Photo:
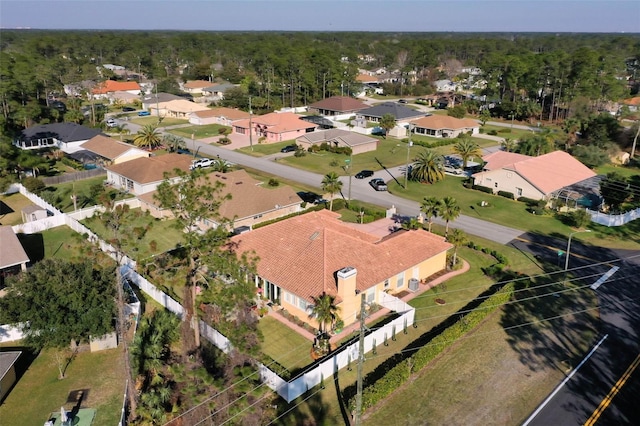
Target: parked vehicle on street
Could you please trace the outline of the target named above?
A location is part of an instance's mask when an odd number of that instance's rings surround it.
[[[150,116],[150,112],[148,111],[140,111],[139,113],[138,111],[138,116]]]
[[[387,186],[383,179],[379,178],[374,178],[369,181],[369,184],[377,191],[387,191]]]
[[[128,107],[124,106],[126,107],[122,107],[122,111],[125,112],[132,112],[136,110],[137,109],[132,107]]]
[[[106,126],[110,128],[116,127],[118,125],[116,121],[113,119],[111,118],[106,121]]]
[[[190,166],[190,170],[193,170],[197,168],[205,168],[210,167],[214,165],[214,160],[207,158],[201,158],[203,159],[194,160]]]
[[[363,170],[354,175],[356,179],[362,179],[367,178],[373,176],[374,172],[370,170]]]

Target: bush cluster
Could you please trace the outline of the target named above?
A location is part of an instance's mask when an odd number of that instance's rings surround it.
[[[318,335],[318,330],[307,323],[301,320],[297,317],[290,313],[285,309],[281,309],[283,310],[276,311],[288,320],[303,328],[308,331],[314,335]]]
[[[84,166],[79,162],[68,157],[64,156],[60,160],[62,163],[77,170],[84,170]]]
[[[451,145],[457,142],[455,138],[445,138],[434,142],[430,142],[419,140],[412,140],[412,144],[428,148],[433,148]],[[403,138],[402,142],[408,143],[408,138]]]
[[[324,142],[319,145],[311,145],[308,149],[308,151],[313,153],[321,151],[324,151],[338,154],[351,155],[353,150],[349,147],[343,147],[335,146],[326,142]]]
[[[512,192],[504,191],[498,191],[498,195],[506,198],[514,200],[515,198],[514,194]]]
[[[493,194],[493,190],[492,188],[480,185],[472,185],[471,188],[475,190],[476,190],[490,194]]]
[[[467,242],[467,247],[473,250],[480,251],[491,256],[495,258],[498,263],[505,266],[508,265],[508,259],[504,255],[497,251],[484,247],[478,245],[472,241]]]

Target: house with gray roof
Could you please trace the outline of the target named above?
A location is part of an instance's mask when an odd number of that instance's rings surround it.
[[[204,96],[212,100],[220,100],[224,99],[224,93],[230,89],[239,86],[228,82],[223,82],[225,83],[216,84],[202,89],[203,96]]]
[[[20,351],[8,351],[6,352],[0,352],[0,401],[1,403],[17,381],[17,375],[15,366],[22,352]]]
[[[163,92],[158,93],[150,94],[144,96],[142,100],[142,107],[144,110],[148,110],[152,107],[155,107],[157,104],[174,100],[184,99],[183,97],[176,95]]]
[[[318,145],[323,143],[327,143],[337,147],[347,147],[351,148],[353,154],[360,154],[366,152],[377,150],[379,140],[373,137],[355,132],[338,129],[325,130],[308,133],[296,139],[296,144],[306,149],[314,145]]]
[[[62,123],[52,123],[34,126],[24,129],[14,142],[14,145],[23,150],[32,150],[52,147],[56,147],[67,153],[72,153],[81,149],[80,145],[92,138],[102,133],[100,129],[90,128],[79,124],[64,122]]]
[[[357,114],[357,118],[362,116],[365,120],[373,122],[379,122],[384,115],[389,114],[393,115],[396,121],[409,121],[423,117],[427,114],[423,112],[409,108],[401,104],[393,102],[386,102],[366,109],[360,110]]]
[[[25,271],[27,264],[30,260],[23,247],[11,226],[0,226],[0,240],[3,244],[0,244],[0,287],[3,285],[5,276],[11,275],[21,271]]]

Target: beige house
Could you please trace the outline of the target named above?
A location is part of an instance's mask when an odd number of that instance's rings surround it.
[[[255,116],[250,120],[240,120],[233,123],[233,133],[256,136],[262,139],[267,143],[291,140],[310,132],[314,131],[317,125],[303,120],[296,114],[289,112],[276,113],[275,112],[259,116]]]
[[[205,80],[188,80],[187,82],[183,83],[180,87],[184,92],[192,94],[202,94],[204,89],[211,86],[212,82]]]
[[[122,190],[127,191],[135,195],[139,195],[153,191],[163,182],[165,172],[171,175],[176,167],[188,173],[193,157],[174,153],[164,155],[151,157],[139,158],[105,167],[107,171],[107,181],[116,188]],[[178,182],[175,176],[170,180],[173,182]]]
[[[81,145],[81,148],[90,152],[100,157],[102,164],[117,164],[138,158],[149,157],[151,152],[146,151],[129,144],[118,141],[110,137],[102,135],[97,135]]]
[[[339,214],[325,210],[296,216],[231,238],[231,243],[237,246],[238,253],[253,252],[258,258],[256,283],[262,294],[300,319],[317,327],[318,323],[308,317],[313,299],[325,293],[335,297],[340,311],[339,315],[346,325],[355,322],[360,305],[360,294],[365,293],[368,304],[380,302],[382,292],[394,294],[409,290],[410,279],[421,280],[445,269],[447,252],[452,246],[441,237],[423,230],[400,230],[385,236],[373,234],[339,220]]]
[[[348,96],[332,96],[309,105],[309,113],[327,116],[332,116],[353,113],[369,107],[370,106],[358,100]]]
[[[480,125],[477,121],[470,119],[459,119],[451,116],[435,115],[430,115],[410,122],[414,125],[414,133],[433,137],[452,138],[464,133],[479,134]]]
[[[219,209],[220,216],[231,222],[230,230],[242,228],[250,229],[256,224],[282,217],[302,210],[301,206],[302,200],[289,186],[280,186],[272,188],[263,186],[261,181],[254,179],[244,170],[238,170],[226,173],[212,172],[201,178],[202,184],[213,185],[220,181],[224,186],[220,194],[221,198],[230,194],[231,198],[222,202]],[[171,210],[161,208],[158,201],[154,199],[155,191],[137,196],[141,202],[141,209],[158,218],[173,218]],[[202,229],[217,227],[218,223],[211,219],[206,219],[199,224]]]
[[[160,117],[167,117],[188,119],[191,113],[199,111],[205,111],[210,109],[203,105],[183,99],[178,99],[165,102],[161,102],[149,107],[151,115],[156,115]]]
[[[495,192],[504,191],[513,193],[516,199],[522,197],[548,200],[554,192],[596,176],[596,173],[566,152],[562,151],[557,151],[536,157],[532,157],[520,154],[498,151],[483,157],[484,164],[483,171],[473,175],[474,184],[492,188]]]
[[[235,121],[244,120],[248,120],[250,116],[249,113],[237,109],[222,107],[218,108],[215,108],[194,112],[189,115],[189,123],[196,125],[200,125],[217,124],[231,127]]]
[[[314,145],[319,145],[325,142],[337,147],[350,147],[353,155],[376,150],[378,146],[379,140],[370,136],[339,129],[328,129],[330,130],[319,131],[308,133],[296,139],[296,144],[306,149]]]

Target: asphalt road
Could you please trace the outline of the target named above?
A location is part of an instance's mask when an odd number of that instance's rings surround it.
[[[528,425],[537,426],[560,425],[582,425],[591,420],[596,425],[625,425],[640,424],[640,252],[615,250],[582,245],[579,241],[573,240],[571,248],[570,268],[585,268],[575,272],[586,286],[593,284],[598,277],[585,277],[590,274],[607,272],[613,265],[620,268],[611,278],[594,291],[598,299],[601,324],[600,337],[608,336],[587,361],[530,421]],[[566,249],[566,240],[524,233],[519,240],[513,241],[511,245],[540,259],[554,262],[558,256],[557,251]],[[594,266],[595,262],[610,261],[603,264]],[[618,392],[612,391],[617,386]]]

